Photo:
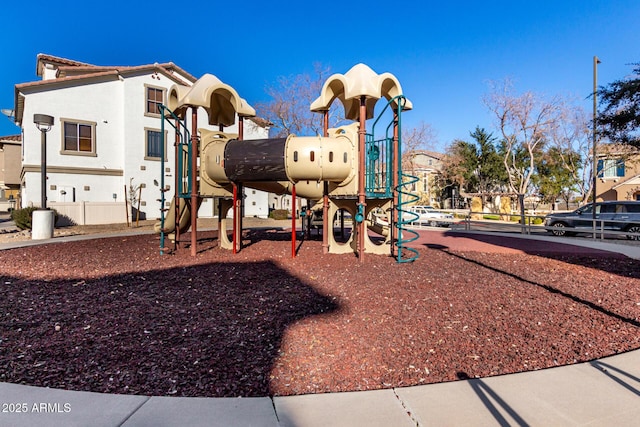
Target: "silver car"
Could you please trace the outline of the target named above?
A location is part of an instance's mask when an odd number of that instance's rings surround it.
[[[414,223],[427,224],[431,226],[448,227],[454,222],[454,216],[451,214],[438,211],[431,206],[411,206],[408,211],[417,215],[419,217],[412,222]]]

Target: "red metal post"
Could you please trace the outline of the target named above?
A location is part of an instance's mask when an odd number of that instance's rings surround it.
[[[223,229],[222,223],[222,216],[223,204],[222,199],[220,196],[218,199],[218,228],[217,226],[218,232],[218,247],[222,247],[222,241],[221,239],[222,233],[226,233],[226,229],[227,228]]]
[[[366,211],[365,177],[365,148],[366,126],[366,96],[361,96],[360,101],[359,124],[359,162],[358,166],[359,170],[358,183],[358,204],[363,206],[363,215]],[[364,262],[364,247],[366,227],[365,219],[357,225],[358,234],[357,235],[357,251],[360,262]]]
[[[238,131],[238,140],[243,140],[244,127],[243,125],[244,123],[243,116],[239,116]]]
[[[242,183],[238,183],[237,195],[237,199],[236,210],[234,214],[234,220],[236,223],[237,245],[237,251],[242,250],[242,234],[243,230],[242,219],[243,212],[244,194],[243,187]]]
[[[191,155],[191,169],[192,173],[191,180],[191,247],[191,256],[196,256],[197,252],[197,222],[198,200],[198,151],[197,118],[197,108],[192,106],[192,127],[191,142],[192,146]]]
[[[238,195],[238,187],[236,183],[232,183],[233,189],[233,211],[234,219],[233,217],[232,238],[233,247],[232,249],[232,253],[235,254],[237,253],[237,229],[236,231],[237,223],[237,208],[236,210]],[[223,230],[225,232],[227,231]]]
[[[329,198],[328,191],[329,185],[327,181],[323,181],[323,244],[322,242],[323,253],[326,254],[329,252],[329,233],[334,231],[329,229],[330,219],[328,218],[329,214]],[[323,116],[323,135],[328,138],[328,131],[329,111],[325,110]],[[331,218],[332,223],[333,218]]]
[[[297,218],[296,211],[296,188],[294,183],[292,190],[292,244],[291,248],[292,252],[292,258],[295,258],[296,254],[296,216]]]

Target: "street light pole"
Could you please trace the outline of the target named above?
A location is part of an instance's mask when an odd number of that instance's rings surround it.
[[[47,209],[46,184],[46,171],[47,167],[46,158],[46,134],[51,128],[54,122],[54,117],[42,114],[34,114],[34,122],[41,133],[41,204],[40,209],[33,211],[32,216],[32,240],[53,238],[53,233],[55,218],[55,214],[53,210]]]
[[[598,175],[597,166],[597,94],[597,65],[601,62],[596,55],[593,58],[593,126],[592,133],[593,137],[592,154],[593,164],[592,166],[593,170],[592,193],[592,213],[594,232],[593,236],[595,239],[595,231],[596,225],[595,221],[596,217],[596,197],[597,173]]]
[[[47,209],[46,184],[46,170],[47,166],[46,159],[46,134],[52,127],[54,120],[52,116],[41,114],[34,114],[34,122],[41,133],[41,209]]]

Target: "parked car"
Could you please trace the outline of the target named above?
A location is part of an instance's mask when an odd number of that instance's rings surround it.
[[[323,210],[321,207],[320,209],[308,210],[306,215],[309,215],[308,222],[310,229],[322,230],[323,226]],[[351,220],[351,216],[348,211],[343,210],[339,210],[337,214],[334,219],[337,221],[342,217],[347,225],[349,225]]]
[[[627,239],[640,240],[640,201],[608,201],[595,203],[595,210],[596,228],[612,231],[620,231],[635,234],[627,235]],[[587,232],[593,229],[593,204],[587,204],[572,212],[554,213],[548,214],[545,218],[545,227],[548,227],[547,231],[557,236],[572,235],[581,232]]]
[[[437,226],[448,227],[453,223],[454,219],[453,215],[435,210],[432,206],[412,206],[407,210],[411,213],[418,215],[418,218],[411,222],[415,223],[426,224],[432,226]]]
[[[323,210],[321,209],[318,209],[314,210],[310,210],[311,214],[310,213],[309,224],[310,228],[314,228],[318,230],[321,230],[323,226]]]

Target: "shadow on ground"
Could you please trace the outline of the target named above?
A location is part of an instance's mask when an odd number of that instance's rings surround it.
[[[594,268],[614,274],[629,278],[640,278],[640,269],[638,269],[638,261],[621,254],[594,248],[573,245],[569,242],[553,242],[514,237],[507,237],[495,235],[457,232],[444,232],[444,239],[433,243],[425,243],[424,246],[435,249],[453,251],[478,250],[483,251],[481,245],[498,247],[521,252],[532,255],[540,256],[590,268]]]
[[[4,315],[0,327],[0,381],[66,389],[129,394],[193,396],[266,396],[270,394],[270,372],[278,355],[283,335],[289,325],[305,318],[335,311],[339,308],[333,301],[270,261],[247,263],[217,263],[101,277],[96,279],[67,279],[39,281],[2,276],[0,311]]]

